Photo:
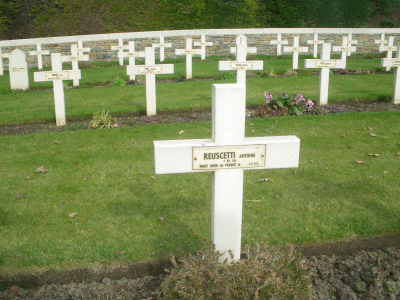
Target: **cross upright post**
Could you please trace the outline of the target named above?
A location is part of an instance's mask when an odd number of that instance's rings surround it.
[[[166,174],[200,172],[212,172],[211,239],[217,251],[225,252],[221,262],[225,259],[236,261],[240,259],[242,216],[243,190],[243,171],[253,169],[298,168],[300,141],[296,136],[245,138],[245,115],[246,87],[238,84],[214,84],[212,88],[212,139],[179,140],[165,141],[154,141],[155,174]],[[233,260],[228,253],[228,250],[232,250]]]
[[[51,55],[52,71],[34,72],[34,81],[37,82],[49,81],[53,81],[54,98],[55,104],[55,108],[56,126],[62,126],[66,125],[65,106],[64,90],[63,85],[63,80],[72,80],[81,78],[81,70],[62,70],[62,58],[60,53],[52,53]]]
[[[293,53],[293,57],[292,66],[293,70],[299,69],[298,68],[298,60],[299,52],[305,53],[308,52],[308,47],[299,47],[299,36],[295,36],[294,39],[293,45],[292,47],[284,46],[284,52],[289,52]]]
[[[2,53],[1,50],[1,46],[0,48],[0,75],[4,75],[3,64],[3,58],[9,58],[10,53]]]
[[[200,49],[192,49],[192,38],[187,38],[186,41],[186,49],[175,49],[175,54],[178,55],[186,55],[186,79],[191,79],[192,77],[192,56],[195,55],[200,55],[202,54],[202,50]]]
[[[29,54],[32,55],[36,55],[38,60],[38,69],[41,70],[43,69],[42,55],[50,55],[49,50],[45,50],[43,51],[39,42],[37,45],[37,51],[30,51]]]
[[[277,46],[277,56],[281,56],[282,52],[282,44],[287,45],[288,43],[288,41],[286,40],[282,40],[282,35],[279,33],[277,36],[277,40],[273,40],[272,39],[271,44],[276,44]]]
[[[118,44],[118,46],[111,46],[111,50],[118,50],[119,54],[123,53],[124,50],[128,48],[127,47],[123,45],[123,40],[124,39],[120,38]],[[119,65],[123,66],[121,65],[125,64],[123,62],[123,58],[119,57]]]
[[[358,44],[358,41],[356,40],[352,40],[352,33],[350,33],[348,34],[347,45],[345,46],[352,47],[352,44]],[[347,56],[351,56],[351,52],[356,52],[354,51],[347,51]]]
[[[155,52],[153,47],[146,47],[144,53],[145,51],[145,65],[137,65],[127,66],[127,75],[146,75],[146,108],[148,116],[156,115],[156,81],[155,74],[170,74],[174,73],[174,64],[165,64],[155,65]]]
[[[304,62],[304,68],[320,68],[319,83],[319,105],[326,105],[328,102],[329,78],[329,68],[346,68],[346,61],[340,60],[330,60],[331,47],[331,43],[323,43],[322,48],[321,59],[306,59]]]
[[[202,50],[201,59],[204,60],[205,60],[206,54],[206,46],[212,46],[213,44],[213,42],[206,42],[205,34],[203,32],[201,35],[201,42],[194,42],[194,46],[201,46],[201,52]]]
[[[168,47],[172,47],[172,43],[165,43],[164,37],[162,34],[160,37],[160,43],[158,44],[153,44],[151,45],[155,48],[160,48],[160,62],[164,61],[165,57],[165,53],[164,48]]]
[[[145,52],[143,51],[139,51],[135,52],[135,42],[133,41],[129,41],[128,48],[128,52],[126,52],[118,53],[118,57],[124,59],[122,58],[128,57],[129,59],[129,66],[134,66],[135,64],[135,58],[138,57],[145,57]],[[130,74],[132,75],[129,75],[130,80],[135,80],[136,78],[134,74]]]
[[[314,38],[313,40],[309,40],[308,39],[307,44],[313,45],[313,57],[316,58],[317,58],[318,52],[318,45],[323,43],[323,41],[322,40],[318,40],[318,34],[316,33],[314,33]]]
[[[236,61],[219,61],[219,71],[233,70],[237,70],[237,84],[242,85],[246,85],[246,70],[263,70],[263,61],[246,61],[247,51],[249,49],[247,46],[247,38],[243,35],[238,35],[236,39]]]
[[[394,46],[394,38],[393,36],[389,36],[388,43],[388,45],[382,47],[382,52],[387,51],[387,57],[388,59],[392,58],[393,54],[393,51],[396,51],[398,47]],[[390,71],[391,67],[389,66],[387,66],[386,69],[386,71]]]
[[[383,48],[385,44],[386,45],[388,41],[386,40],[385,39],[385,33],[383,33],[382,32],[381,37],[379,40],[375,40],[375,44],[379,44],[379,51],[382,52],[383,52]]]
[[[71,55],[69,56],[61,56],[62,62],[72,62],[72,70],[76,70],[75,71],[79,70],[79,66],[78,62],[81,61],[89,61],[89,55],[79,55],[78,52],[78,45],[76,44],[72,44],[71,47]],[[73,79],[73,86],[79,86],[79,79]]]
[[[341,52],[341,60],[342,60],[346,61],[346,57],[348,52],[355,52],[357,47],[349,45],[348,41],[348,37],[347,36],[343,36],[342,46],[333,46],[333,51],[336,51]]]
[[[392,100],[394,104],[400,104],[400,43],[398,43],[397,46],[396,58],[383,58],[381,61],[381,66],[384,67],[393,67],[395,68],[394,77],[393,87]]]

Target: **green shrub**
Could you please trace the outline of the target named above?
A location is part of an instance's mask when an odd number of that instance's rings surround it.
[[[117,76],[117,78],[114,78],[113,82],[112,83],[113,86],[125,86],[126,84],[125,80],[122,79]]]
[[[231,71],[229,71],[221,73],[220,78],[222,80],[230,80],[235,78],[236,77],[235,72]]]
[[[168,271],[168,275],[162,284],[162,299],[242,299],[310,299],[311,293],[311,283],[306,271],[305,262],[294,252],[293,247],[284,248],[267,246],[247,247],[242,259],[230,264],[225,260],[224,264],[218,262],[222,254],[216,251],[212,245],[206,245],[196,253],[180,259],[178,264],[172,256],[171,259],[174,268]]]
[[[112,118],[108,111],[106,114],[104,110],[103,109],[101,114],[95,112],[92,120],[89,124],[89,128],[93,129],[102,128],[112,128],[116,126],[117,126],[116,121],[114,118]]]

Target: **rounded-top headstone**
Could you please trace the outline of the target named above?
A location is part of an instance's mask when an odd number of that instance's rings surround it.
[[[9,60],[10,83],[11,90],[24,90],[29,89],[28,66],[26,60],[26,56],[24,52],[19,49],[15,49],[10,53]]]

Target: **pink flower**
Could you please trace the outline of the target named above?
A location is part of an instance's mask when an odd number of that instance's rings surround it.
[[[272,95],[267,91],[265,91],[264,95],[266,99],[266,102],[265,102],[267,105],[272,98]]]

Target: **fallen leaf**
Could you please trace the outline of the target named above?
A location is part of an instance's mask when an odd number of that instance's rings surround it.
[[[249,126],[254,126],[254,124],[252,123],[250,123]]]
[[[60,144],[62,143],[58,141],[54,141],[55,144]]]
[[[49,171],[43,167],[45,166],[42,166],[36,169],[36,173],[46,173]]]
[[[367,155],[377,157],[381,155],[379,154],[369,154]]]
[[[69,218],[73,218],[79,214],[77,213],[69,213]]]
[[[144,173],[144,171],[140,171],[139,174],[143,175]]]
[[[180,134],[184,133],[184,130],[182,130],[178,133]]]
[[[151,179],[156,179],[156,177],[152,176],[151,175]]]
[[[29,176],[27,176],[26,179],[29,180],[32,178]]]
[[[395,154],[397,155],[395,156],[400,156],[400,152],[399,152]]]
[[[244,200],[246,201],[256,203],[263,201],[261,200]]]
[[[355,160],[357,164],[365,164],[365,162],[360,160]]]
[[[163,217],[159,217],[159,218],[162,222],[164,219]]]
[[[333,145],[331,144],[326,146],[328,147],[326,148],[333,148]]]
[[[377,135],[371,132],[370,135],[372,137],[376,137]]]
[[[256,130],[252,130],[253,134],[255,131]]]
[[[262,178],[264,179],[260,179],[259,182],[266,182],[270,181],[273,182],[273,180],[269,178]]]
[[[390,172],[386,171],[383,171],[383,173],[385,173],[386,174]]]

